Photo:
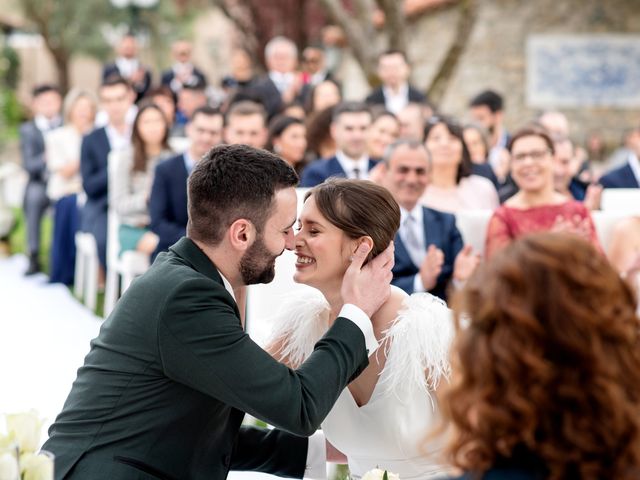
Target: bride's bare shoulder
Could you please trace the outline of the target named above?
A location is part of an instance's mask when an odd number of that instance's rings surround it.
[[[400,310],[401,310],[403,303],[408,296],[404,291],[397,287],[391,285],[391,294],[389,298],[372,318],[374,325],[378,325],[383,326],[383,325],[390,326],[397,317]]]

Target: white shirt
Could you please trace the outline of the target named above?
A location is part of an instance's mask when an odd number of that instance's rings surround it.
[[[288,90],[291,86],[295,80],[295,76],[293,72],[284,73],[275,71],[270,71],[268,75],[273,82],[281,95]]]
[[[310,437],[309,437],[305,472],[303,478],[308,478],[321,480],[326,478],[326,443],[324,435],[320,430]],[[373,331],[373,327],[369,318],[361,309],[351,304],[345,304],[342,308],[338,316],[346,318],[352,321],[363,332],[369,357],[378,347],[378,343]],[[225,288],[235,301],[236,299],[231,284],[218,269]]]
[[[190,154],[188,150],[186,150],[183,154],[185,167],[189,176],[194,167],[196,162]]]
[[[42,115],[36,115],[34,118],[34,122],[37,128],[42,132],[46,132],[52,130],[61,126],[62,122],[60,117],[56,116],[50,119]]]
[[[125,78],[130,78],[139,68],[140,64],[138,59],[134,58],[130,59],[123,57],[118,57],[115,61],[117,67],[121,75]]]
[[[122,150],[130,146],[131,142],[131,130],[129,126],[124,133],[121,133],[117,130],[110,124],[105,125],[105,129],[111,149],[111,151],[115,151]]]
[[[368,179],[369,163],[369,157],[365,154],[358,159],[353,159],[347,156],[340,149],[336,153],[336,157],[345,173],[347,178],[352,179],[358,178],[364,180]],[[355,170],[358,169],[358,174],[356,177]]]
[[[385,106],[387,110],[396,115],[408,105],[409,101],[409,95],[408,97],[409,90],[408,83],[405,83],[398,88],[398,93],[394,93],[390,88],[385,86],[382,88],[385,101]]]
[[[640,185],[640,162],[636,154],[632,152],[631,152],[628,158],[628,162],[631,169],[632,170],[638,184]]]

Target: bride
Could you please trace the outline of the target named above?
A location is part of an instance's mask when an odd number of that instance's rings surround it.
[[[322,425],[332,455],[329,460],[347,459],[352,478],[359,478],[370,469],[379,468],[399,474],[401,479],[426,478],[445,474],[449,469],[439,463],[440,438],[434,437],[425,448],[421,443],[440,416],[434,392],[441,380],[446,380],[449,370],[447,358],[453,331],[449,310],[441,300],[428,294],[409,295],[393,286],[390,298],[371,319],[375,334],[381,346],[371,357],[369,365],[343,392]],[[384,188],[367,181],[331,179],[309,191],[300,217],[295,244],[297,259],[294,281],[314,287],[320,292],[316,295],[297,296],[282,307],[281,312],[274,320],[274,332],[267,349],[274,357],[294,368],[304,361],[342,307],[341,282],[352,255],[362,241],[371,245],[371,258],[383,251],[393,239],[400,222],[400,210],[390,193]]]

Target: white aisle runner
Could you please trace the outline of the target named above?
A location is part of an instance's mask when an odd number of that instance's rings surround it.
[[[1,414],[19,412],[34,409],[45,419],[42,439],[47,439],[46,431],[62,408],[77,372],[89,350],[90,342],[99,332],[102,320],[77,301],[66,286],[48,283],[44,274],[24,278],[23,273],[27,267],[27,257],[16,255],[5,259],[0,258],[0,431],[4,431],[4,420]],[[249,472],[232,472],[228,477],[233,480],[254,480],[279,478],[271,475]]]

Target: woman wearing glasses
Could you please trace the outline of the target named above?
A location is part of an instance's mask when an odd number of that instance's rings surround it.
[[[487,229],[485,256],[490,257],[498,250],[517,238],[528,233],[544,231],[564,231],[574,233],[589,241],[600,249],[594,225],[588,210],[581,202],[570,200],[554,190],[554,145],[547,133],[539,127],[525,127],[514,134],[508,147],[511,157],[511,176],[520,190],[493,213]]]

